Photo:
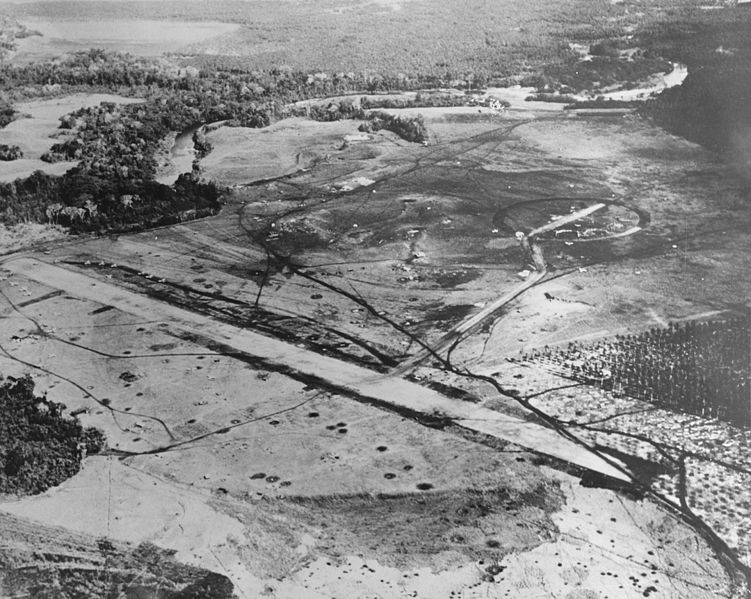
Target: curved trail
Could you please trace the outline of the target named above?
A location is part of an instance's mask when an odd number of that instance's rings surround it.
[[[535,270],[518,286],[489,304],[480,311],[454,327],[428,349],[423,349],[404,361],[391,372],[396,376],[400,376],[406,373],[431,355],[435,355],[455,346],[465,337],[478,329],[495,315],[500,310],[522,294],[542,281],[548,273],[541,247],[535,241],[535,237],[543,233],[554,230],[583,218],[606,207],[606,203],[597,203],[550,222],[535,229],[521,239],[521,244],[528,259],[534,266]]]

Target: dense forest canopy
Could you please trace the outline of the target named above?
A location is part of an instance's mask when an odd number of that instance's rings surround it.
[[[99,452],[104,446],[104,436],[96,429],[83,427],[76,419],[64,415],[64,406],[34,394],[34,383],[30,376],[18,379],[8,378],[0,384],[0,406],[3,416],[0,420],[0,493],[36,494],[59,484],[77,472],[85,455]]]

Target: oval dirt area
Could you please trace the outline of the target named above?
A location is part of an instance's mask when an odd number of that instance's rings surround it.
[[[504,208],[495,214],[493,218],[494,225],[508,233],[523,232],[528,235],[534,234],[537,240],[557,240],[581,242],[606,239],[631,234],[648,226],[650,219],[648,214],[644,211],[621,202],[597,198],[571,198],[545,198],[520,202]]]

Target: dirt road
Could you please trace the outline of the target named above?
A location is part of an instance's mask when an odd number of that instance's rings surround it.
[[[603,203],[597,203],[583,209],[571,213],[556,220],[552,220],[548,223],[535,229],[527,235],[530,239],[543,233],[557,229],[563,226],[576,221],[607,206]]]
[[[522,235],[521,244],[528,259],[533,264],[535,269],[519,286],[487,305],[480,311],[453,328],[429,349],[424,349],[416,353],[393,370],[394,375],[401,376],[432,355],[440,355],[446,350],[457,343],[465,336],[476,330],[493,315],[524,292],[535,285],[543,279],[547,273],[547,268],[540,244],[535,243],[535,237],[543,233],[554,230],[583,218],[607,206],[603,203],[597,203],[572,213],[534,229],[526,236]]]
[[[394,376],[401,376],[432,355],[440,355],[466,335],[477,329],[490,317],[507,304],[540,281],[546,274],[545,270],[533,272],[524,282],[506,294],[487,305],[480,311],[455,327],[442,337],[440,341],[432,346],[430,350],[426,349],[421,350],[408,359],[404,361],[392,371]]]

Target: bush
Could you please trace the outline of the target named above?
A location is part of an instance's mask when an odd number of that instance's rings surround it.
[[[0,144],[0,161],[12,161],[23,157],[23,153],[19,146],[13,145]]]
[[[592,56],[600,56],[613,58],[617,58],[619,54],[618,44],[614,41],[609,39],[591,45],[589,51]]]
[[[7,125],[14,120],[15,111],[12,106],[4,102],[0,101],[0,128],[3,128]]]
[[[423,142],[428,140],[428,134],[423,117],[419,115],[413,118],[398,117],[384,112],[373,112],[368,115],[368,120],[359,127],[359,130],[365,132],[374,132],[383,129],[391,131],[407,141],[414,142]]]
[[[168,595],[168,599],[232,599],[234,587],[231,581],[226,576],[211,572],[202,578],[190,584],[181,590]]]

